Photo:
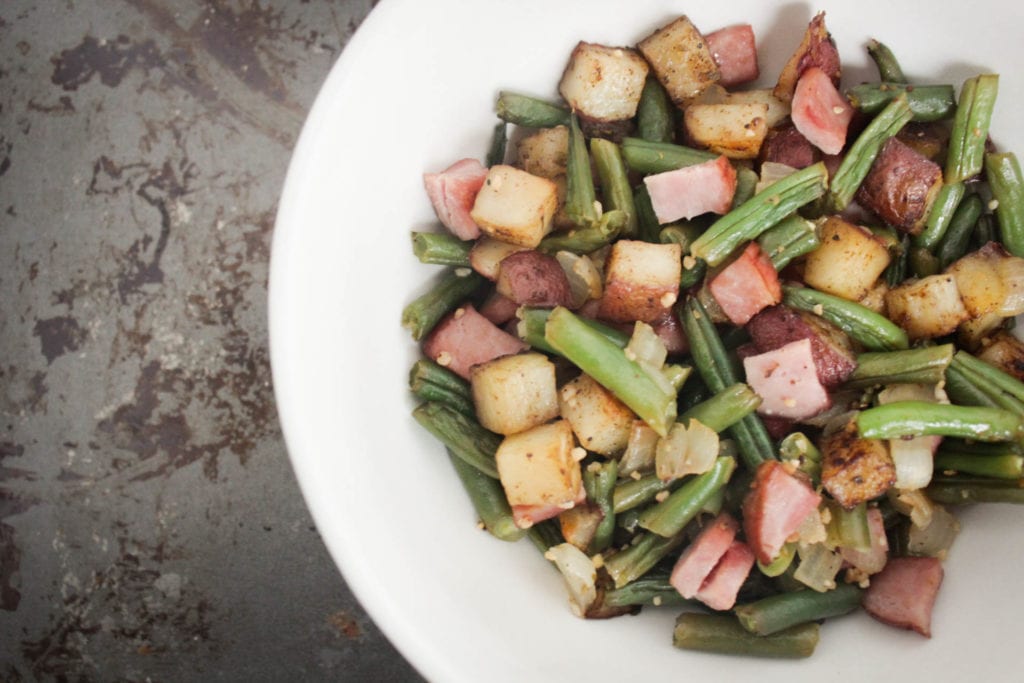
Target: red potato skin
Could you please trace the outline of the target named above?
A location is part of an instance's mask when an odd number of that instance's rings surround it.
[[[783,69],[773,92],[775,96],[787,102],[791,101],[797,82],[808,68],[817,67],[827,74],[838,89],[841,77],[841,64],[838,50],[825,25],[825,12],[820,12],[811,20],[800,44]]]
[[[943,173],[940,166],[894,136],[886,141],[856,195],[858,202],[875,213],[888,224],[911,235],[917,235],[923,230],[932,203],[943,181]]]
[[[899,557],[890,559],[883,570],[871,578],[871,582],[862,600],[862,605],[871,616],[884,623],[899,628],[912,630],[926,637],[931,638],[931,617],[935,601],[944,576],[944,571],[940,559],[928,557]]]
[[[787,471],[783,464],[775,460],[769,460],[760,465],[755,474],[755,480],[742,505],[744,521],[743,526],[747,542],[760,562],[767,564],[775,558],[788,538],[796,532],[803,521],[821,503],[821,496],[802,480]]]
[[[805,168],[821,160],[821,152],[804,137],[791,123],[770,130],[762,146],[760,162],[771,162],[784,164],[797,169]]]
[[[741,24],[723,28],[705,35],[705,39],[715,61],[719,68],[720,76],[719,84],[727,88],[754,81],[760,76],[754,31],[750,24]]]
[[[423,341],[424,355],[468,380],[472,366],[506,355],[517,353],[527,348],[526,344],[516,337],[502,330],[483,317],[472,305],[466,304],[446,316]]]
[[[497,291],[517,304],[522,305],[548,307],[572,305],[571,289],[566,275],[557,260],[553,257],[534,250],[527,250],[514,253],[501,260],[496,286]]]
[[[849,339],[841,330],[815,315],[780,305],[767,308],[756,315],[747,323],[747,329],[758,352],[762,353],[780,348],[791,342],[809,338],[819,380],[824,386],[831,388],[842,384],[857,367],[856,355]]]

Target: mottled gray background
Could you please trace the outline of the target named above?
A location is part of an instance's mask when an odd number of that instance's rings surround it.
[[[259,0],[96,0],[92,2],[4,0],[0,7],[0,680],[418,680],[360,609],[328,557],[296,487],[277,422],[268,361],[266,311],[267,266],[276,204],[291,150],[316,90],[374,0],[324,1]]]

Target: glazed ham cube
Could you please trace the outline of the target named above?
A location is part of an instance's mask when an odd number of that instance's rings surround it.
[[[477,194],[485,181],[488,171],[478,160],[466,158],[455,163],[440,173],[428,173],[423,176],[424,185],[437,216],[444,226],[453,234],[463,240],[470,240],[479,237],[480,229],[470,215]]]
[[[765,308],[779,303],[782,298],[782,292],[777,273],[769,258],[761,250],[756,242],[751,242],[738,258],[716,275],[709,284],[710,292],[731,322],[738,325],[744,325],[756,314]]]
[[[816,415],[830,405],[830,399],[817,374],[810,339],[802,339],[765,353],[745,358],[743,362],[747,382],[762,401],[757,412],[767,415],[799,420]]]
[[[752,27],[748,24],[741,24],[720,29],[705,36],[706,42],[719,69],[720,77],[719,84],[726,88],[756,80],[759,76],[755,37]]]
[[[644,181],[650,196],[653,209],[660,224],[664,224],[683,218],[689,219],[705,213],[726,214],[730,209],[737,183],[736,171],[724,155],[717,159],[645,177]]]
[[[849,125],[854,113],[853,107],[838,90],[828,75],[817,67],[811,67],[805,71],[798,81],[793,97],[791,115],[795,127],[812,144],[826,154],[831,155],[839,154],[843,150]]]
[[[771,460],[765,462],[758,467],[753,484],[743,503],[744,530],[748,544],[762,563],[767,564],[777,557],[782,547],[798,530],[802,522],[820,505],[821,497],[808,484],[789,473],[779,461]]]
[[[695,598],[714,610],[728,610],[734,606],[740,589],[748,576],[756,560],[754,553],[745,543],[737,540],[733,542],[696,594]]]
[[[942,581],[944,572],[941,563],[937,558],[925,557],[900,557],[890,559],[883,570],[872,578],[870,585],[863,598],[862,603],[866,611],[879,621],[895,627],[912,630],[927,637],[931,636],[930,626],[932,610]]]
[[[466,304],[452,312],[439,323],[423,342],[424,353],[437,363],[468,379],[473,366],[502,356],[516,353],[525,349],[527,345],[516,337],[500,329],[477,311],[472,305]]]
[[[691,599],[696,596],[708,577],[731,546],[739,529],[739,525],[731,515],[723,512],[706,527],[682,553],[673,568],[670,578],[670,583],[684,598]]]

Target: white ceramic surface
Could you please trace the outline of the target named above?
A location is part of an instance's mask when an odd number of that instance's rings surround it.
[[[291,163],[274,236],[270,296],[273,377],[289,453],[318,528],[348,582],[384,632],[425,676],[435,681],[635,681],[647,677],[670,680],[849,681],[878,680],[1010,680],[1017,665],[1016,628],[1024,597],[1019,577],[1024,510],[1006,506],[971,509],[962,516],[964,530],[953,551],[935,611],[932,640],[882,626],[860,615],[827,623],[815,656],[804,662],[778,662],[693,654],[671,648],[672,610],[649,611],[638,617],[586,622],[571,616],[559,577],[527,541],[511,546],[476,529],[474,514],[440,447],[412,421],[405,376],[418,351],[398,322],[401,309],[438,270],[418,263],[411,254],[408,232],[435,224],[420,176],[465,156],[484,156],[494,122],[492,103],[499,88],[552,97],[571,48],[579,40],[626,45],[685,11],[704,30],[747,21],[756,28],[765,83],[772,82],[814,11],[824,9],[844,62],[846,85],[871,76],[863,44],[872,36],[892,46],[912,79],[956,83],[981,71],[1002,71],[1000,101],[992,130],[1002,145],[1024,153],[1024,133],[1013,112],[1024,103],[1024,75],[1020,75],[1022,11],[1019,3],[993,1],[964,3],[871,1],[773,5],[753,0],[740,2],[383,0],[347,46],[316,101]]]

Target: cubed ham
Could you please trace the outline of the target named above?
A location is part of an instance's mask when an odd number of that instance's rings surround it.
[[[524,250],[512,254],[504,258],[500,263],[496,286],[497,291],[520,305],[551,307],[572,305],[572,294],[567,276],[555,257],[533,250]]]
[[[762,162],[771,162],[783,164],[796,169],[802,169],[815,163],[822,158],[821,152],[813,145],[791,123],[769,131],[763,144],[761,150],[760,158]]]
[[[706,580],[732,544],[739,529],[739,525],[733,517],[727,513],[723,512],[704,528],[689,546],[682,553],[672,569],[670,583],[684,598],[691,599],[696,595]]]
[[[803,339],[790,343],[775,350],[747,358],[743,361],[747,382],[762,401],[757,411],[761,414],[797,420],[808,418],[819,413],[830,405],[829,395],[817,376],[810,339]]]
[[[931,636],[930,624],[933,608],[944,574],[940,559],[928,557],[899,557],[890,559],[885,568],[871,579],[870,585],[863,598],[862,603],[866,611],[877,620],[895,627],[912,630],[927,637]]]
[[[738,258],[713,277],[709,285],[710,292],[730,321],[737,325],[744,325],[755,315],[765,308],[779,303],[782,298],[782,292],[777,273],[769,258],[761,250],[756,242],[751,242]]]
[[[873,211],[888,224],[912,235],[919,234],[923,229],[933,202],[943,183],[943,172],[940,166],[894,136],[884,144],[859,189],[856,196],[859,203]]]
[[[720,76],[719,83],[726,88],[756,80],[760,76],[754,33],[751,24],[741,24],[723,28],[705,35],[706,42],[719,69]]]
[[[804,72],[797,83],[792,102],[791,118],[796,128],[812,144],[826,154],[831,155],[839,154],[844,148],[849,125],[854,113],[853,107],[838,90],[828,75],[817,67],[811,67]]]
[[[714,610],[728,610],[734,606],[740,589],[748,576],[756,560],[754,553],[744,542],[736,540],[729,547],[697,593],[695,598]]]
[[[487,176],[489,170],[476,159],[467,158],[456,162],[440,173],[426,173],[423,177],[424,185],[437,216],[443,225],[453,234],[463,240],[475,239],[480,236],[480,229],[470,215],[475,199]]]
[[[663,224],[683,218],[688,219],[706,213],[724,214],[729,211],[736,188],[737,176],[735,169],[724,155],[717,159],[645,177],[644,181],[650,196],[652,206],[659,223]]]
[[[857,367],[856,357],[849,339],[844,332],[827,321],[811,313],[796,310],[780,305],[765,309],[752,318],[747,325],[747,330],[759,352],[772,351],[794,341],[810,339],[813,358],[819,381],[826,387],[834,387],[844,382]]]
[[[423,341],[424,355],[468,380],[472,366],[506,355],[517,353],[528,347],[524,342],[499,328],[480,314],[472,305],[466,304],[446,316]]]
[[[783,545],[796,533],[807,516],[819,506],[822,497],[802,480],[789,473],[779,461],[770,460],[761,464],[756,471],[754,482],[742,505],[744,522],[743,526],[747,542],[760,562],[767,564],[777,557]]]

